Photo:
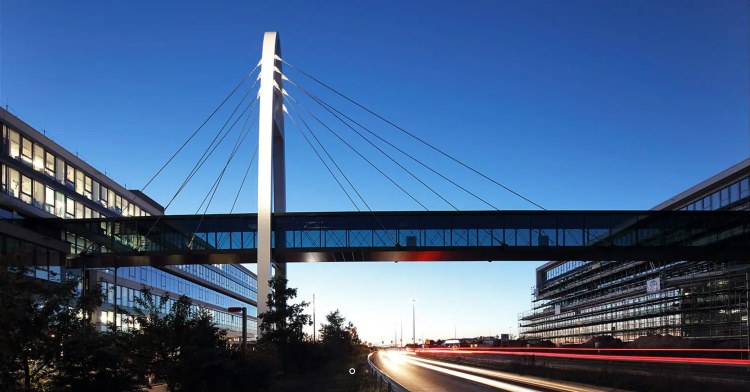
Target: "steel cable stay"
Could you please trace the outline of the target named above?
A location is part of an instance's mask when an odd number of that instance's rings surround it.
[[[355,202],[343,185],[335,175],[327,163],[320,154],[315,148],[310,140],[307,136],[303,131],[295,119],[288,110],[286,106],[284,106],[284,111],[287,115],[290,120],[298,131],[303,137],[311,149],[316,155],[327,170],[355,208],[357,211],[361,211],[359,207]]]
[[[516,191],[483,173],[473,167],[454,157],[432,144],[423,139],[411,132],[403,128],[351,98],[342,93],[310,74],[288,62],[278,56],[275,58],[314,81],[330,91],[353,104],[363,110],[407,135],[440,154],[474,173],[535,206],[542,210],[546,210],[545,208]]]
[[[366,157],[358,150],[327,125],[314,114],[304,105],[287,94],[292,101],[306,112],[337,138],[377,171],[418,204],[425,210],[430,211],[427,207],[406,190],[370,160]]]
[[[168,208],[210,157],[231,131],[239,120],[242,118],[243,114],[253,107],[258,98],[257,94],[254,98],[240,114],[227,130],[226,127],[232,119],[248,95],[253,89],[258,81],[256,80],[242,99],[235,108],[230,116],[219,131],[193,167],[190,172],[165,207],[165,211]],[[150,234],[161,219],[162,215],[159,215],[147,232],[145,237],[147,241]]]
[[[349,185],[354,191],[365,206],[378,225],[395,246],[399,245],[398,241],[385,227],[361,194],[353,184],[320,141],[316,134],[304,119],[298,110],[294,110],[297,116],[313,137],[339,171]],[[291,103],[288,107],[292,107],[293,102],[286,92],[284,90],[284,96],[288,97],[287,102]]]
[[[303,88],[287,78],[284,78],[315,101],[343,124],[355,133],[373,147],[385,156],[392,162],[429,190],[439,198],[452,207],[454,210],[459,211],[457,207],[449,201],[438,192],[413,173],[412,171],[405,167],[394,158],[357,130],[349,123],[343,119],[337,114],[332,111],[327,106],[320,103],[317,98],[310,94]]]
[[[227,169],[235,156],[240,147],[244,142],[249,133],[255,123],[255,119],[249,128],[247,127],[247,123],[254,110],[255,106],[253,104],[253,107],[248,114],[245,122],[238,136],[234,146],[227,159],[226,163],[212,186],[196,212],[197,215],[205,202],[206,204],[200,219],[194,231],[188,244],[188,249],[191,249],[196,235],[206,215],[212,201],[219,188],[221,182],[225,174]],[[217,237],[217,248],[220,243]],[[206,203],[206,198],[208,198],[208,203]],[[223,241],[223,236],[220,240]],[[210,199],[208,197],[210,193]]]
[[[405,151],[393,143],[379,135],[360,123],[348,116],[344,113],[325,101],[319,97],[313,94],[303,87],[298,85],[293,81],[286,78],[290,83],[325,108],[332,110],[352,123],[356,125],[384,143],[391,147],[420,165],[431,172],[460,189],[491,208],[500,211],[497,207],[468,189],[444,175],[429,165]]]
[[[258,148],[257,144],[253,154],[253,155],[249,163],[245,172],[239,188],[236,195],[231,208],[230,210],[230,214],[233,213],[236,204],[242,190],[247,177],[252,166],[254,162],[258,152]]]
[[[261,66],[260,60],[257,64],[226,97],[189,137],[177,150],[147,182],[141,189],[142,193],[154,180],[171,162],[184,148],[224,105],[256,70]]]
[[[229,154],[230,156],[229,161],[233,157],[240,145],[244,140],[247,136],[251,127],[255,124],[255,119],[248,129],[248,123],[254,111],[255,107],[256,100],[253,104],[252,108],[248,112],[244,123],[240,131],[237,136],[237,138],[233,147]],[[212,185],[207,194],[197,209],[195,214],[198,214],[203,205],[208,197],[208,195],[214,187],[216,185]],[[222,171],[216,181],[220,181],[221,176],[223,176],[224,171]]]
[[[206,125],[227,102],[254,73],[260,68],[261,62],[259,61],[254,68],[245,75],[242,79],[232,90],[208,116],[188,138],[157,171],[140,190],[142,193],[147,188],[192,140]],[[107,232],[111,232],[113,223],[114,224],[124,216],[120,215],[107,220]],[[137,195],[133,194],[132,197],[125,198],[131,205],[141,198]],[[90,251],[94,243],[90,242],[80,253],[84,254]],[[256,81],[250,88],[250,92],[257,82],[257,78]],[[150,232],[153,227],[148,231]]]

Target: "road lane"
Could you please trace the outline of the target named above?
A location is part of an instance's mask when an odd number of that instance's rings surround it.
[[[379,352],[372,356],[372,360],[376,367],[407,389],[412,392],[422,392],[457,391],[476,392],[497,391],[497,389],[442,373],[423,367],[415,365],[411,361],[407,361],[406,357],[399,354],[383,355],[383,352]]]
[[[412,392],[431,391],[498,391],[521,392],[542,392],[555,391],[589,392],[601,390],[580,384],[561,382],[468,366],[454,364],[417,357],[401,351],[379,352],[373,359],[375,365],[393,379]]]

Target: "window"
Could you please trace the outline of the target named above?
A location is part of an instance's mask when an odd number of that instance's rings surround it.
[[[80,219],[84,218],[83,204],[79,202],[75,202],[75,217],[76,219]]]
[[[66,170],[65,175],[66,185],[70,188],[75,188],[75,170],[73,166],[69,164],[66,163]]]
[[[749,196],[750,188],[750,178],[745,178],[740,181],[740,198],[746,198]]]
[[[83,195],[84,195],[84,173],[80,170],[76,170],[75,173],[75,189],[76,193]]]
[[[45,202],[44,207],[45,211],[50,212],[48,213],[56,214],[56,212],[54,208],[55,202],[55,193],[53,189],[49,187],[45,187]]]
[[[60,183],[65,184],[65,164],[63,160],[57,157],[55,157],[55,179]]]
[[[16,170],[12,168],[8,168],[9,176],[9,190],[11,195],[17,198],[21,197],[20,196],[20,173]]]
[[[32,163],[32,148],[33,144],[30,140],[23,137],[21,137],[21,154],[22,160],[23,160],[28,163]]]
[[[729,195],[729,191],[728,187],[726,188],[721,189],[720,194],[720,206],[723,207],[729,204],[730,202]]]
[[[31,204],[32,202],[32,180],[28,177],[21,175],[21,193],[20,198],[25,202]]]
[[[0,165],[1,182],[0,183],[0,190],[3,194],[7,192],[6,183],[7,185],[6,178],[6,169],[4,165]]]
[[[93,186],[91,177],[87,176],[84,176],[84,193],[83,191],[84,196],[90,199],[92,199]]]
[[[100,193],[101,199],[101,204],[106,207],[109,207],[108,202],[108,196],[109,192],[107,187],[103,185],[101,187],[101,195]]]
[[[45,151],[41,145],[35,144],[33,147],[34,152],[33,161],[33,166],[35,170],[40,171],[44,171],[44,165]]]
[[[46,153],[45,166],[45,172],[48,176],[53,177],[55,176],[55,156],[48,152]]]
[[[65,199],[64,195],[60,192],[55,192],[55,215],[61,218],[65,217],[65,207],[66,209]]]
[[[9,138],[10,146],[9,153],[12,158],[18,159],[20,155],[20,135],[15,131],[9,129]]]
[[[40,209],[45,208],[45,190],[44,186],[41,182],[37,181],[33,181],[33,193],[34,205]]]
[[[729,193],[730,203],[734,203],[740,199],[739,193],[740,195],[740,189],[739,191],[740,186],[739,182],[735,182],[729,186]]]
[[[93,180],[92,181],[92,201],[93,199],[96,203],[100,202],[100,185],[97,181]]]
[[[66,198],[66,218],[74,218],[75,214],[75,204],[74,200],[70,198]]]

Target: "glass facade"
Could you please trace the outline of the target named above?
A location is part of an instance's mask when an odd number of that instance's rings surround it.
[[[550,340],[556,344],[583,343],[596,336],[610,335],[628,342],[642,336],[660,334],[689,338],[726,340],[740,348],[748,348],[748,287],[750,275],[750,262],[743,260],[733,261],[665,261],[657,262],[635,261],[582,261],[550,262],[537,269],[537,284],[534,288],[534,305],[532,309],[519,315],[519,329],[521,336],[531,340]],[[685,211],[750,210],[750,160],[746,160],[731,172],[669,207]]]
[[[0,209],[5,217],[35,217],[54,216],[66,219],[85,219],[111,217],[134,217],[151,215],[150,211],[161,211],[161,207],[139,199],[136,195],[115,186],[100,173],[86,169],[86,165],[56,152],[63,150],[38,133],[19,121],[14,126],[14,116],[0,108],[4,114],[0,123],[2,134],[0,138]],[[154,292],[167,293],[173,297],[185,294],[211,313],[219,326],[228,330],[230,336],[238,336],[242,327],[241,317],[226,312],[226,307],[243,306],[248,307],[248,332],[253,337],[257,327],[255,306],[250,303],[257,300],[257,279],[253,273],[240,265],[186,265],[159,269],[151,267],[119,268],[117,290],[114,284],[114,271],[105,269],[72,270],[62,271],[60,267],[50,266],[46,260],[41,260],[33,246],[8,236],[0,236],[0,254],[19,254],[18,249],[25,247],[33,251],[36,263],[35,274],[40,278],[58,281],[64,273],[85,276],[91,282],[95,281],[103,285],[107,300],[99,313],[102,323],[114,321],[113,302],[116,298],[119,306],[126,310],[133,306],[133,295],[139,295],[141,287],[150,287]],[[70,243],[70,253],[78,253],[90,248],[91,244],[72,233],[62,231],[61,240]],[[17,200],[32,207],[17,211],[11,200]],[[65,257],[65,255],[45,253],[46,257]],[[190,280],[183,278],[180,274],[191,276]],[[179,269],[174,273],[168,272],[172,268]]]

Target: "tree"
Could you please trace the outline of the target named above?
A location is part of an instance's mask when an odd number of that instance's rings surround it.
[[[346,323],[346,319],[341,315],[338,309],[326,315],[326,323],[322,324],[320,331],[321,339],[323,344],[331,355],[339,355],[352,353],[355,347],[361,344],[356,328],[352,322]]]
[[[289,304],[297,295],[297,289],[287,287],[288,280],[278,274],[269,281],[270,291],[267,298],[268,311],[259,315],[261,319],[259,345],[273,352],[280,357],[285,372],[287,368],[287,361],[290,351],[299,351],[304,344],[304,326],[311,325],[311,316],[304,313],[309,303],[304,301],[297,304]]]

